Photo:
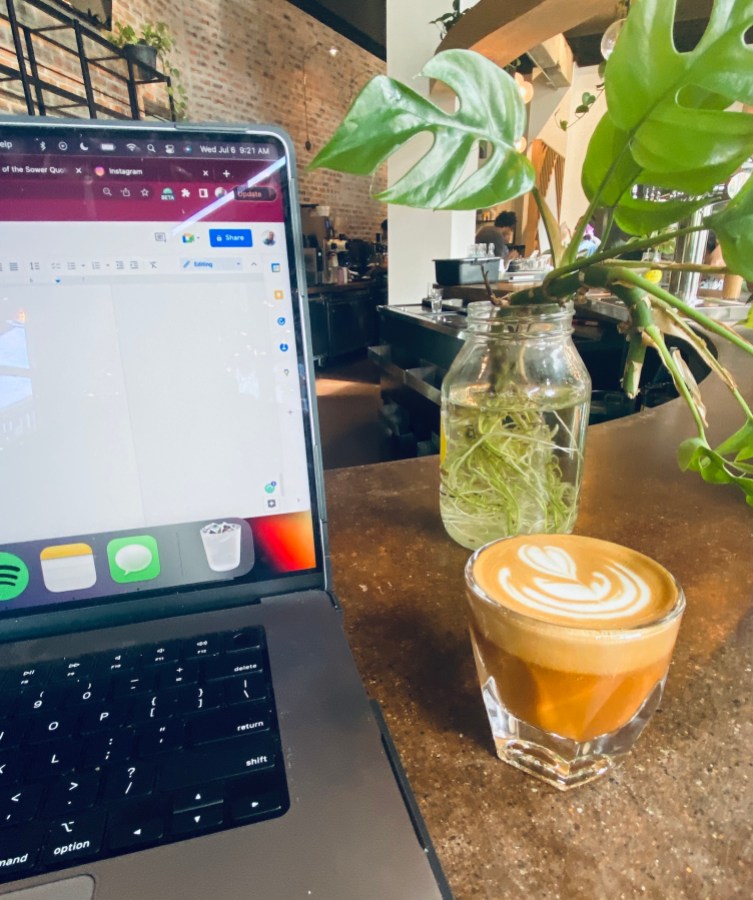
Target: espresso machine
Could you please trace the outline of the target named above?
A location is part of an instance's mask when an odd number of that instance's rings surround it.
[[[301,217],[307,284],[312,285],[327,281],[327,264],[328,240],[335,235],[329,213],[329,207],[312,204],[301,204]]]

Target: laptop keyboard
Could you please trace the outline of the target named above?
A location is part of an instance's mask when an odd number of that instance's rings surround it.
[[[0,671],[0,882],[169,843],[283,815],[289,802],[263,628],[253,628],[127,648]]]

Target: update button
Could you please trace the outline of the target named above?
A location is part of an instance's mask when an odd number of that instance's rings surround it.
[[[210,247],[252,247],[252,233],[250,229],[217,229],[209,228]]]

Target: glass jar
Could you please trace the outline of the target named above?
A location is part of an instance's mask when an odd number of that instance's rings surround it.
[[[576,519],[583,466],[584,447],[591,393],[591,378],[571,339],[573,304],[499,307],[487,301],[469,304],[465,342],[444,379],[441,392],[440,509],[445,529],[455,541],[472,550],[492,540],[523,533],[570,532]]]

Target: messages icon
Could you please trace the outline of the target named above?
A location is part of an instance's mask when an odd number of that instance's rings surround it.
[[[107,554],[111,577],[117,583],[124,584],[152,580],[161,573],[158,548],[156,540],[151,535],[136,535],[112,540],[107,545]]]

